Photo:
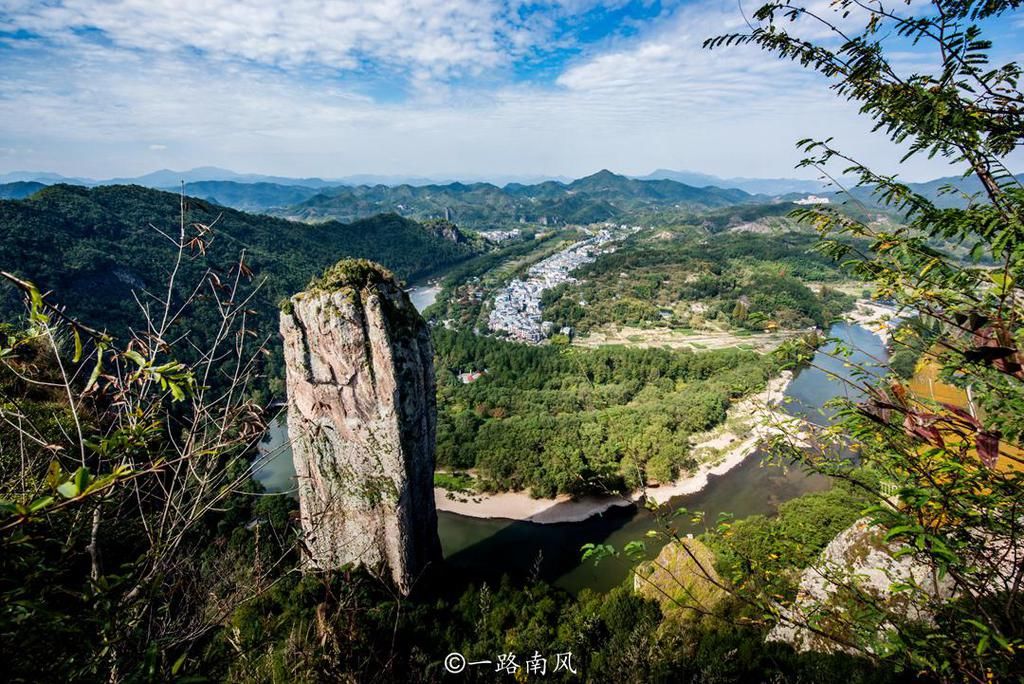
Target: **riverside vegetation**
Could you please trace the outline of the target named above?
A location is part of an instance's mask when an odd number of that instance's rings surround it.
[[[1018,65],[990,66],[978,21],[1018,10],[1016,2],[935,2],[905,18],[881,6],[862,6],[863,30],[845,26],[840,44],[816,44],[799,36],[801,16],[836,33],[848,2],[821,17],[797,5],[769,3],[758,10],[749,33],[712,40],[713,49],[746,42],[818,70],[897,141],[960,164],[977,178],[985,193],[958,208],[942,208],[898,181],[844,160],[879,200],[907,218],[908,226],[878,225],[820,206],[798,216],[822,233],[819,249],[924,322],[925,337],[894,336],[937,367],[940,378],[974,396],[975,411],[911,396],[896,375],[863,375],[864,403],[839,405],[838,423],[804,449],[783,436],[774,445],[778,458],[833,479],[833,489],[786,503],[773,518],[708,521],[702,540],[679,540],[672,520],[700,512],[663,510],[663,534],[622,549],[590,548],[588,558],[635,551],[640,543],[678,544],[671,570],[715,581],[718,590],[690,596],[668,583],[658,601],[627,587],[572,597],[539,583],[484,585],[441,571],[407,601],[358,568],[323,575],[297,572],[300,552],[287,498],[263,496],[250,477],[250,456],[265,427],[254,393],[263,373],[261,335],[249,335],[248,302],[262,269],[218,237],[218,223],[183,221],[144,273],[166,276],[148,288],[139,327],[102,332],[107,311],[91,303],[88,281],[63,281],[75,257],[93,265],[126,247],[118,241],[76,252],[102,221],[41,243],[60,221],[32,223],[29,235],[10,233],[3,261],[37,270],[41,288],[14,274],[0,346],[0,516],[0,641],[10,681],[435,681],[447,678],[440,660],[450,650],[485,659],[506,652],[573,650],[581,676],[551,675],[553,681],[1020,681],[1023,638],[1020,438],[1024,413],[1024,354],[1021,350],[1024,192],[1002,162],[1020,144],[1024,123]],[[897,601],[863,587],[856,574],[814,565],[828,541],[862,515],[883,531],[884,543],[870,551],[901,555],[955,586],[952,595],[937,596],[922,582],[894,582]],[[888,61],[880,36],[936,46],[942,61],[937,72],[901,77]],[[835,591],[808,619],[800,619],[801,571],[826,571]],[[805,653],[766,638],[778,624],[796,620],[831,647]],[[655,366],[684,383],[698,381],[691,369],[674,369],[668,357],[608,353],[609,368]],[[522,406],[555,406],[564,401],[537,377],[516,392]],[[503,348],[482,341],[478,351],[452,334],[452,355],[472,353],[501,369]],[[826,143],[807,143],[808,163],[821,166],[845,159]],[[206,306],[206,339],[183,341],[184,321]],[[548,350],[516,362],[568,375]],[[963,242],[967,259],[937,251],[932,240]],[[82,313],[61,303],[61,289],[73,290]],[[465,673],[467,680],[491,681],[495,673]],[[141,203],[136,227],[154,218]],[[563,486],[558,473],[538,486]],[[164,211],[178,198],[162,195]]]
[[[523,345],[457,331],[434,329],[439,383],[438,464],[451,469],[477,468],[481,491],[530,490],[534,496],[551,497],[557,494],[624,493],[652,483],[673,481],[681,470],[698,465],[689,451],[689,436],[722,423],[731,401],[764,388],[765,381],[787,363],[784,353],[764,357],[754,352],[735,349],[697,353],[656,349],[605,348],[598,350]],[[457,374],[471,370],[488,371],[472,383],[461,383]]]

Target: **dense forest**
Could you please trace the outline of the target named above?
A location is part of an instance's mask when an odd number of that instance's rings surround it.
[[[510,184],[502,188],[486,183],[413,186],[409,185],[340,187],[327,190],[293,206],[275,211],[277,215],[311,221],[330,219],[350,220],[378,213],[396,211],[415,219],[438,218],[448,216],[462,225],[477,228],[517,225],[521,222],[547,225],[586,224],[609,220],[626,220],[637,212],[654,208],[670,208],[674,211],[705,209],[751,201],[755,198],[740,190],[716,188],[697,188],[670,180],[640,181],[606,171],[602,171],[566,184],[550,181],[534,185]]]
[[[442,468],[479,470],[480,487],[485,490],[529,489],[534,496],[551,497],[558,493],[626,492],[651,482],[667,482],[697,464],[689,454],[688,437],[723,422],[730,401],[761,388],[786,360],[735,349],[697,353],[681,351],[611,347],[594,350],[517,344],[479,335],[436,328],[434,334],[438,381],[438,463]],[[474,371],[487,373],[471,383],[462,383],[457,375]]]
[[[644,233],[630,239],[621,249],[579,269],[573,274],[577,281],[564,284],[543,293],[544,316],[558,327],[569,326],[582,334],[602,325],[659,326],[689,329],[713,326],[759,331],[769,327],[784,329],[821,328],[852,306],[854,298],[827,286],[813,292],[806,282],[835,283],[845,278],[832,260],[813,251],[814,237],[802,232],[765,235],[743,232],[707,236],[684,229],[675,231],[663,230],[652,237]]]
[[[310,279],[344,255],[377,260],[405,280],[423,276],[472,256],[478,250],[458,233],[459,241],[447,239],[438,226],[425,226],[391,213],[347,224],[332,222],[309,225],[229,209],[201,200],[135,186],[105,186],[89,189],[77,186],[59,185],[45,188],[24,201],[0,201],[0,264],[15,274],[57,294],[61,304],[93,326],[121,335],[143,323],[141,304],[150,305],[162,295],[172,271],[182,282],[197,283],[208,270],[218,277],[207,286],[227,288],[239,274],[251,294],[249,328],[264,339],[277,335],[277,302],[303,288]],[[216,309],[200,301],[177,330],[201,347],[214,334],[218,321]],[[9,287],[0,295],[0,315],[8,319],[21,310],[19,296]],[[282,373],[277,345],[273,345],[266,386],[280,392]],[[177,262],[175,246],[181,234],[194,245]],[[198,240],[209,233],[214,240]],[[209,298],[209,290],[197,294]]]

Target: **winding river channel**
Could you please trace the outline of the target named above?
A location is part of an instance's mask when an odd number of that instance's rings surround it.
[[[479,579],[497,579],[503,574],[539,577],[574,593],[586,588],[605,591],[625,581],[634,563],[623,556],[604,560],[598,565],[580,562],[580,547],[587,543],[608,543],[620,550],[628,541],[639,540],[659,523],[649,511],[635,506],[615,507],[581,522],[542,524],[496,519],[475,518],[439,511],[439,533],[445,558],[451,566]],[[702,511],[710,525],[722,511],[740,517],[756,514],[771,514],[780,503],[808,492],[821,490],[829,486],[824,478],[777,466],[762,465],[762,452],[756,451],[739,465],[721,476],[713,477],[702,491],[670,500],[670,506]],[[862,327],[839,322],[830,329],[830,337],[839,338],[855,351],[849,359],[831,357],[827,348],[818,351],[812,365],[799,371],[786,391],[785,410],[819,424],[828,423],[829,415],[821,408],[829,399],[846,394],[848,386],[837,379],[849,376],[851,365],[870,365],[885,360],[887,353],[879,337]],[[294,491],[294,474],[283,415],[274,420],[262,447],[271,457],[256,475],[270,491]],[[415,305],[421,310],[436,300],[437,288],[429,285],[413,288],[409,293]],[[704,526],[690,525],[688,515],[675,519],[682,533],[700,533]],[[651,558],[660,549],[650,548]]]

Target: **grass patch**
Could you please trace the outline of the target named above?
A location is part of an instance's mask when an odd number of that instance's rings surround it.
[[[455,471],[450,473],[446,472],[435,472],[434,477],[434,486],[440,488],[453,492],[466,493],[476,493],[475,482],[472,476],[467,473]]]

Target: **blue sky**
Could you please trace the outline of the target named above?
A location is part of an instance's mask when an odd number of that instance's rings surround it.
[[[722,0],[571,0],[542,2],[503,0],[0,0],[0,172],[29,169],[100,178],[209,165],[267,174],[333,177],[362,173],[472,178],[519,174],[582,175],[604,168],[637,175],[661,168],[697,170],[724,176],[795,176],[796,139],[833,136],[847,150],[884,170],[916,180],[950,172],[922,159],[897,168],[898,152],[856,115],[855,106],[835,100],[816,76],[750,48],[708,53],[699,46],[705,37],[741,29],[757,4]],[[991,28],[999,58],[1022,58],[1020,16],[1004,18]],[[898,55],[908,70],[928,65],[928,52],[917,48]]]

